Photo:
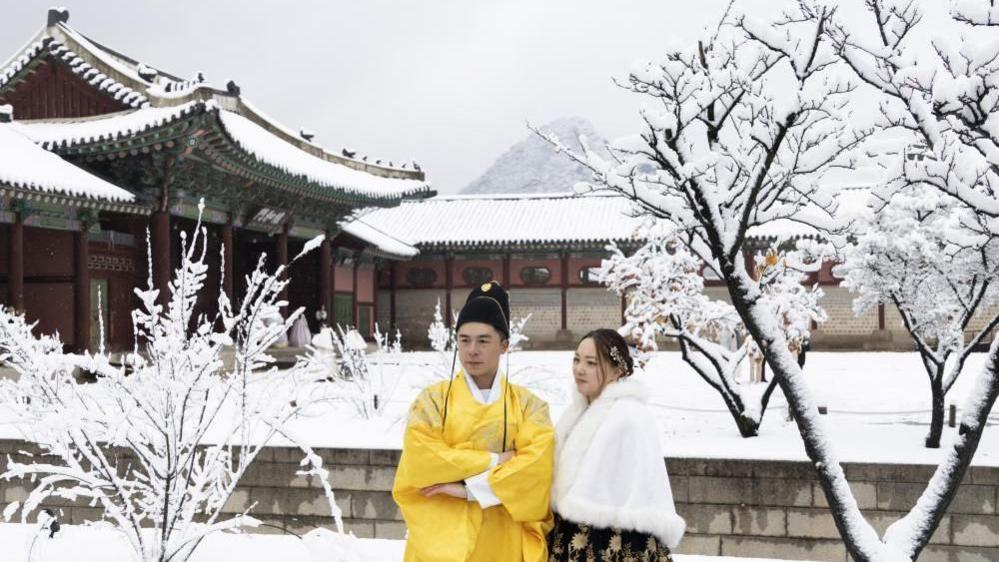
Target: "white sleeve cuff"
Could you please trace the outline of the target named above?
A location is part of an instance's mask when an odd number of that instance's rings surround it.
[[[488,470],[484,472],[466,479],[465,482],[469,496],[469,500],[477,501],[483,509],[495,506],[501,504],[500,500],[494,493],[489,483],[488,478],[490,471]]]
[[[500,458],[499,454],[491,452],[489,452],[491,460],[489,467],[490,469],[495,467],[499,464]]]

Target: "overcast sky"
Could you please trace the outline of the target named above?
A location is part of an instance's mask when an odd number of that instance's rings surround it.
[[[63,3],[70,10],[70,25],[95,40],[132,57],[185,78],[203,70],[208,80],[221,85],[233,78],[252,103],[287,126],[313,129],[322,145],[337,152],[342,145],[387,160],[419,160],[440,193],[455,193],[485,170],[500,153],[526,135],[525,119],[541,124],[563,116],[582,116],[592,121],[599,132],[609,138],[635,131],[637,100],[614,86],[611,77],[624,77],[635,59],[657,57],[670,43],[695,39],[701,28],[720,17],[726,0],[617,0],[613,2],[590,0],[437,0],[430,2],[375,0],[352,1],[204,1],[93,0]],[[0,60],[5,61],[44,25],[49,1],[19,0],[3,6],[0,30]]]

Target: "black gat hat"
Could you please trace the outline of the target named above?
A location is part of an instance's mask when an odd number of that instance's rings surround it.
[[[510,315],[509,296],[500,284],[494,281],[490,281],[472,290],[458,316],[455,328],[456,332],[464,323],[477,322],[491,325],[508,339],[510,335],[509,320]]]

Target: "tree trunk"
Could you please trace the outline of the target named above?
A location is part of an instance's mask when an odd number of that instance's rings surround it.
[[[943,366],[939,366],[937,375],[931,378],[930,384],[932,397],[931,418],[929,432],[925,440],[925,447],[930,448],[940,448],[940,443],[944,421],[945,407],[945,395],[942,387],[943,371]]]

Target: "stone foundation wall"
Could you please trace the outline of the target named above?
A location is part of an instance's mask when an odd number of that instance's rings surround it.
[[[669,459],[667,463],[678,512],[686,519],[689,529],[677,552],[685,554],[722,555],[800,560],[849,562],[811,465],[801,462],[685,459]],[[263,450],[224,509],[232,514],[249,510],[265,524],[257,530],[266,533],[303,533],[315,527],[332,527],[333,521],[322,490],[312,477],[296,476],[301,453],[291,448],[270,448]],[[346,529],[361,537],[402,539],[406,529],[390,492],[400,452],[391,450],[319,449],[319,453],[329,468]],[[999,561],[999,513],[996,508],[999,468],[974,467],[970,471],[932,540],[918,560],[922,562],[959,562]],[[850,464],[844,466],[863,514],[881,532],[912,506],[933,472],[933,466]],[[97,519],[100,511],[81,502],[54,500],[47,505],[62,513],[63,520],[74,523]],[[10,502],[24,500],[28,490],[25,483],[0,481],[0,510]],[[15,441],[0,441],[0,468],[6,465],[6,456],[31,447]]]

